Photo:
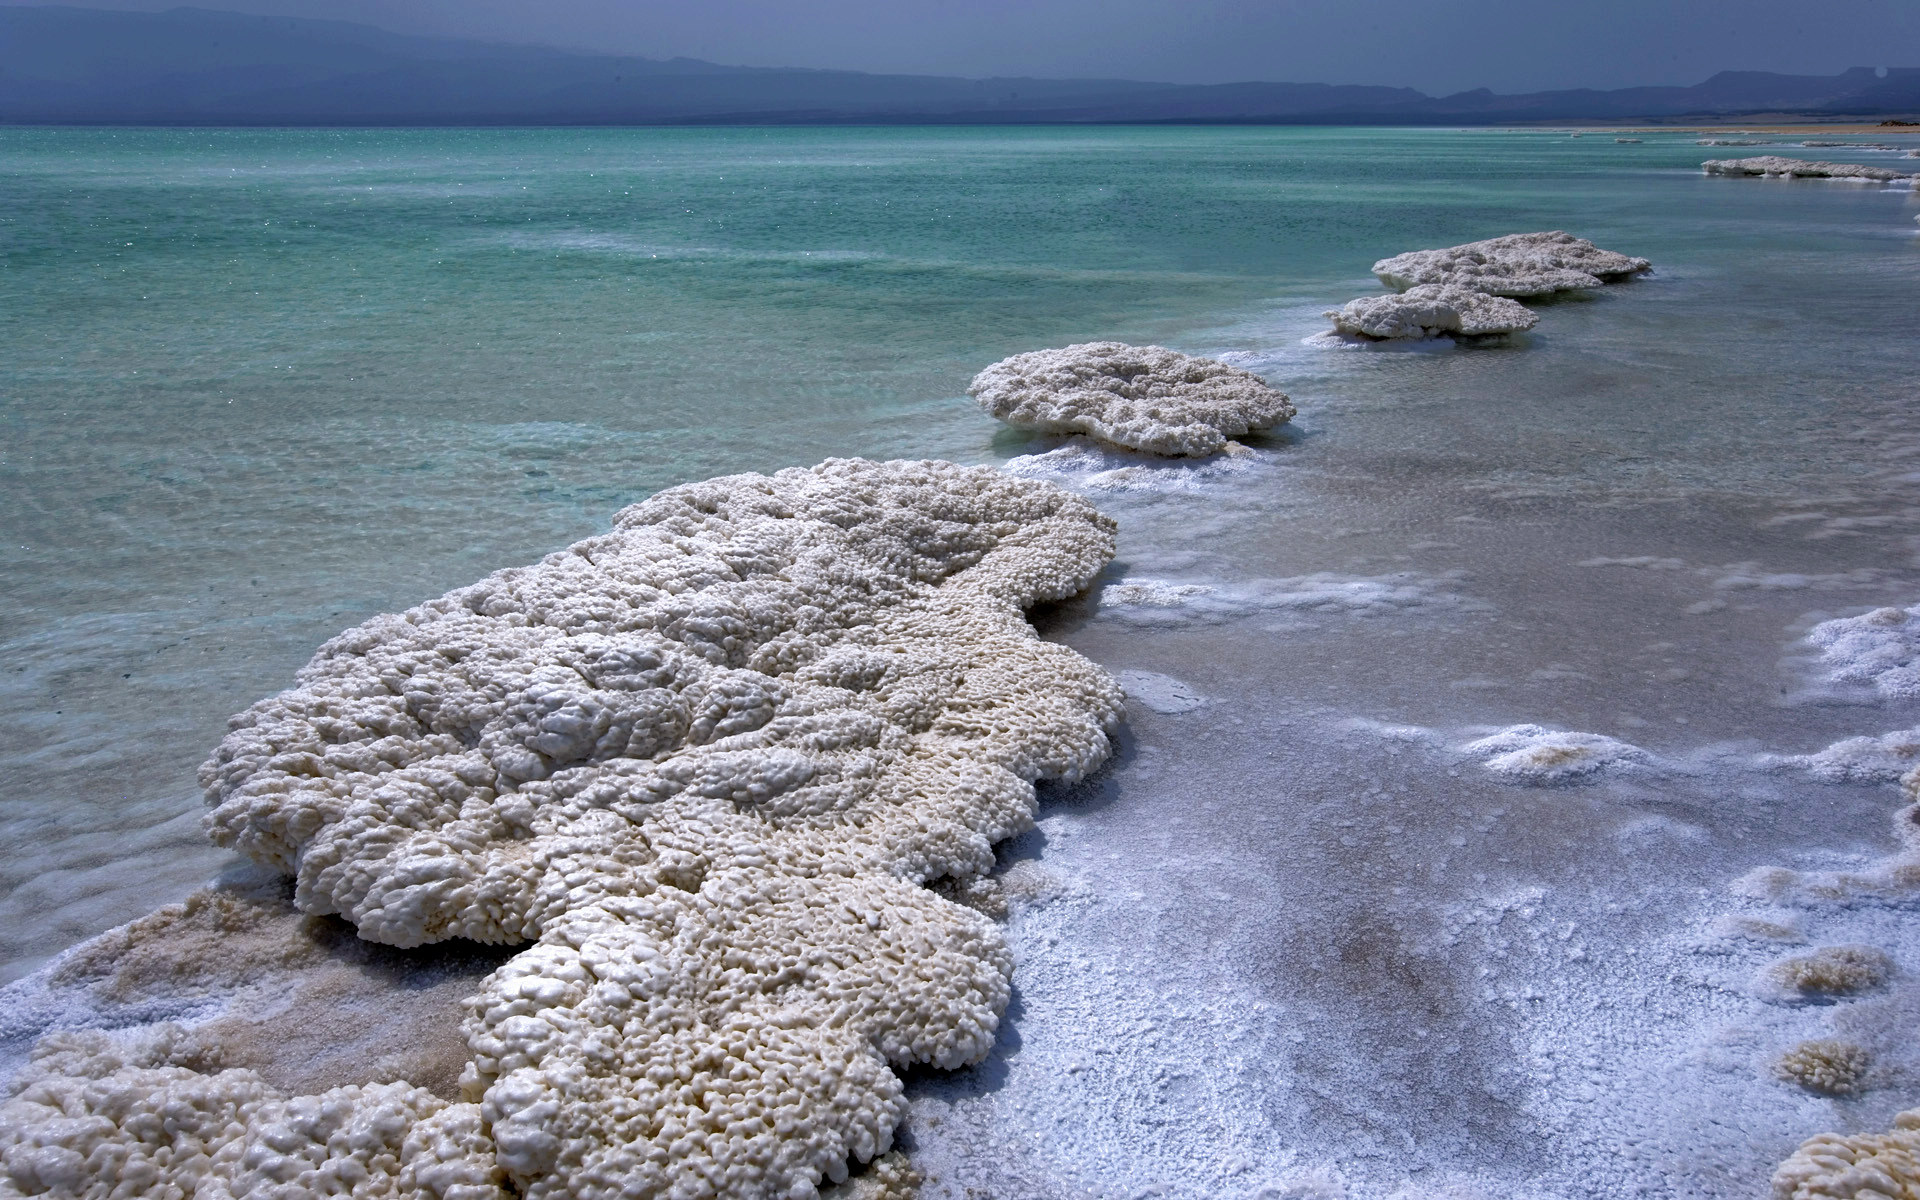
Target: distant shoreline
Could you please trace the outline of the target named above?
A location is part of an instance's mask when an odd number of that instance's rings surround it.
[[[143,120],[120,118],[80,119],[28,119],[0,115],[0,129],[58,128],[89,129],[606,129],[637,128],[1009,128],[1274,127],[1378,129],[1454,129],[1615,133],[1743,133],[1766,134],[1829,133],[1895,135],[1909,132],[1920,136],[1920,121],[1890,117],[1827,121],[1806,118],[1794,121],[1715,119],[1670,123],[1660,117],[1594,122],[1572,119],[1528,121],[1395,120],[1290,118],[1077,120],[992,120],[915,115],[892,118],[867,114],[837,118],[800,118],[758,114],[752,116],[658,120],[422,119],[417,116],[373,119]]]

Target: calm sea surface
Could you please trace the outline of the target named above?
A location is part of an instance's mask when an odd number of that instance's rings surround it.
[[[181,895],[224,862],[202,842],[195,770],[236,710],[280,688],[326,636],[604,528],[615,510],[675,482],[854,455],[1002,462],[1054,446],[1001,431],[963,396],[972,373],[1008,353],[1105,337],[1229,356],[1294,394],[1302,416],[1244,471],[1191,488],[1092,493],[1125,531],[1113,577],[1212,588],[1210,606],[1066,605],[1046,630],[1114,668],[1175,676],[1211,702],[1184,714],[1140,709],[1116,769],[1055,806],[1019,850],[1063,898],[1014,919],[1021,991],[1002,1053],[979,1071],[917,1082],[908,1137],[946,1195],[1439,1196],[1750,1195],[1801,1136],[1914,1104],[1912,1080],[1846,1103],[1807,1097],[1770,1078],[1770,1054],[1839,1018],[1769,1007],[1746,984],[1773,951],[1709,938],[1752,867],[1846,863],[1889,851],[1894,793],[1740,765],[1920,724],[1920,704],[1809,699],[1800,636],[1812,621],[1920,599],[1920,259],[1911,189],[1703,177],[1702,157],[1775,152],[1897,163],[1862,151],[1698,148],[1690,136],[1473,130],[1119,129],[298,131],[0,130],[0,979],[23,976],[65,946]],[[1539,330],[1507,347],[1411,352],[1313,347],[1322,309],[1379,290],[1367,267],[1388,253],[1553,227],[1656,261],[1654,277],[1542,306]],[[1492,729],[1526,722],[1617,737],[1674,766],[1558,790],[1516,786],[1457,748]],[[1912,913],[1893,908],[1806,933],[1917,951]]]

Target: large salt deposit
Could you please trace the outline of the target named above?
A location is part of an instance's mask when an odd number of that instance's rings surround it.
[[[1869,165],[1791,159],[1781,156],[1770,155],[1731,160],[1709,160],[1702,163],[1703,172],[1710,174],[1749,176],[1804,177],[1891,181],[1912,179],[1911,173]]]
[[[1375,339],[1413,339],[1452,335],[1471,337],[1498,335],[1529,330],[1537,323],[1537,315],[1513,300],[1450,284],[1423,284],[1393,295],[1360,298],[1326,314],[1339,333]]]
[[[1211,359],[1190,356],[1158,346],[1139,347],[1116,342],[1094,342],[1015,355],[990,366],[975,376],[968,391],[986,412],[1016,428],[1045,433],[1083,433],[1114,446],[1168,456],[1197,456],[1218,453],[1233,438],[1285,422],[1296,412],[1288,397],[1251,373]]]
[[[1772,1181],[1773,1200],[1909,1200],[1920,1195],[1920,1109],[1912,1109],[1895,1116],[1892,1129],[1885,1133],[1823,1134],[1808,1140],[1776,1172]]]
[[[243,1072],[183,1060],[173,1049],[49,1041],[30,1090],[6,1114],[5,1174],[24,1190],[56,1176],[71,1193],[108,1195],[123,1161],[152,1162],[150,1194],[241,1194],[239,1170],[279,1171],[261,1144],[317,1179],[405,1175],[422,1194],[481,1200],[503,1175],[525,1197],[795,1197],[886,1150],[903,1107],[892,1065],[960,1066],[986,1054],[1009,996],[1010,957],[991,921],[921,885],[943,878],[964,884],[991,868],[993,843],[1031,826],[1035,779],[1078,777],[1106,757],[1124,697],[1099,667],[1034,635],[1023,609],[1080,591],[1114,553],[1114,526],[1083,500],[1054,486],[953,464],[832,460],[820,467],[686,484],[622,512],[613,531],[397,615],[378,617],[326,644],[291,689],[244,712],[205,769],[214,839],[295,877],[300,909],[345,916],[364,938],[406,947],[449,938],[537,943],[496,970],[469,1004],[462,1104],[392,1084],[286,1099]],[[188,1106],[220,1131],[174,1153],[173,1134],[138,1115]]]
[[[1592,242],[1559,231],[1507,235],[1443,249],[1408,252],[1376,262],[1371,270],[1388,286],[1400,290],[1428,284],[1452,285],[1503,297],[1537,296],[1559,291],[1596,287],[1650,269],[1650,261],[1597,248]]]

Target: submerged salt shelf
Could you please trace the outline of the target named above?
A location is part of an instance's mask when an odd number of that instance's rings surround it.
[[[928,208],[914,210],[933,239],[976,211],[953,199],[949,167],[958,152],[996,212],[963,251],[864,237],[847,221],[791,227],[842,253],[814,276],[778,254],[807,249],[769,238],[735,253],[637,262],[663,230],[571,239],[542,306],[593,328],[594,364],[639,351],[566,290],[617,274],[620,295],[655,300],[674,371],[648,419],[679,433],[615,437],[609,412],[579,410],[596,393],[634,405],[635,388],[545,342],[592,386],[541,389],[550,421],[478,438],[454,423],[395,437],[314,442],[316,462],[345,446],[386,472],[305,480],[297,453],[264,474],[290,501],[366,494],[288,538],[300,507],[252,518],[329,564],[401,554],[446,565],[446,578],[374,586],[363,608],[297,625],[269,602],[247,611],[301,650],[370,613],[483,574],[598,528],[672,461],[689,477],[785,464],[799,445],[872,437],[922,456],[998,458],[1014,487],[1065,486],[1120,523],[1117,557],[1078,595],[1026,614],[1050,642],[1102,664],[1128,720],[1097,773],[1075,784],[1042,783],[1037,828],[969,861],[990,873],[938,883],[1006,951],[1011,987],[984,1059],[902,1076],[895,1144],[925,1178],[923,1196],[1574,1200],[1762,1196],[1805,1138],[1836,1130],[1865,1154],[1899,1154],[1918,971],[1901,766],[1913,752],[1920,704],[1896,685],[1904,615],[1920,600],[1920,448],[1905,432],[1912,279],[1884,236],[1910,196],[1868,189],[1733,188],[1696,171],[1693,147],[1399,131],[766,132],[794,166],[754,166],[753,141],[725,169],[794,173],[828,188],[845,173],[847,212],[884,177],[897,209],[924,173]],[[258,877],[107,939],[5,991],[0,1049],[16,1072],[34,1037],[64,1025],[45,1065],[66,1076],[144,1070],[196,1074],[217,1061],[260,1076],[256,1096],[310,1147],[317,1112],[287,1099],[358,1087],[354,1102],[400,1171],[487,1188],[458,1164],[483,1133],[459,1091],[469,1049],[459,1023],[514,948],[366,943],[338,918],[291,918],[287,894]],[[1663,263],[1631,291],[1594,290],[1551,311],[1552,335],[1520,354],[1319,354],[1300,346],[1330,297],[1354,294],[1353,190],[1386,152],[1446,187],[1383,202],[1366,244],[1444,245],[1500,228],[1575,228]],[[1176,460],[1102,448],[1076,437],[993,435],[960,398],[969,373],[1018,345],[1065,345],[1093,335],[1168,345],[1254,370],[1295,398],[1286,431]],[[613,732],[618,712],[549,712],[531,688],[483,750],[530,766]],[[406,895],[369,839],[310,893],[369,913],[356,880]],[[1134,190],[1004,253],[1009,215],[1100,203],[1119,159]],[[255,670],[234,623],[223,662],[245,686],[214,717],[283,686],[297,661]],[[154,465],[143,496],[239,481],[237,446],[212,435],[224,474]],[[128,668],[41,676],[98,711]],[[168,517],[194,547],[194,522],[256,511],[228,496]],[[512,552],[459,531],[547,521]],[[164,663],[183,707],[206,693],[177,650]],[[159,949],[241,934],[248,952],[229,958]],[[135,729],[127,717],[58,726],[107,763],[89,729]],[[218,555],[185,551],[195,590],[224,579]],[[746,365],[779,373],[780,395],[761,410]],[[424,376],[397,392],[459,407]],[[514,967],[533,1014],[549,987]],[[786,310],[752,307],[769,274]],[[94,561],[102,588],[121,586],[113,556]],[[888,1157],[861,1187],[906,1177]],[[533,1161],[546,1144],[528,1135],[508,1153]]]

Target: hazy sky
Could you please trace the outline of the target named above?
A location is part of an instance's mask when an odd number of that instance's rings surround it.
[[[1920,66],[1920,0],[814,0],[277,0],[197,0],[200,7],[356,20],[395,30],[549,44],[659,57],[685,55],[724,63],[970,75],[1096,76],[1200,83],[1263,80],[1404,85],[1439,94],[1483,86],[1499,91],[1694,83],[1723,68],[1829,75],[1849,66]],[[180,0],[85,0],[81,7],[171,8]]]

